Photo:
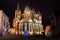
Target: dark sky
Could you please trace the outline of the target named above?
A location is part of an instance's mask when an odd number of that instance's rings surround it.
[[[45,20],[49,19],[49,18],[51,15],[51,10],[56,11],[58,11],[58,4],[59,4],[58,0],[53,0],[55,1],[51,0],[0,0],[0,9],[2,9],[9,18],[11,23],[12,23],[12,22],[14,15],[15,10],[16,10],[17,3],[18,1],[20,5],[20,9],[23,10],[24,8],[24,6],[29,5],[31,9],[32,8],[36,8],[34,9],[37,10],[41,11],[42,14],[44,19],[45,19]],[[54,14],[56,16],[59,14]],[[46,19],[46,18],[47,18],[47,19]]]

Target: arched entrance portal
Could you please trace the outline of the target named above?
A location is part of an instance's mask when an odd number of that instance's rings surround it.
[[[24,36],[28,36],[28,22],[24,22],[23,26],[24,25],[23,27],[24,31]]]

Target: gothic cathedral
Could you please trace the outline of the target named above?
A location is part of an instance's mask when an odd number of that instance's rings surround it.
[[[13,26],[15,29],[15,34],[18,35],[18,34],[22,35],[27,34],[31,35],[35,34],[39,35],[43,33],[41,32],[45,31],[43,30],[42,17],[41,13],[39,11],[37,12],[36,13],[34,9],[30,9],[29,6],[25,6],[25,9],[23,10],[23,14],[19,8],[19,4],[17,4],[17,10],[15,11],[15,15],[13,21]]]

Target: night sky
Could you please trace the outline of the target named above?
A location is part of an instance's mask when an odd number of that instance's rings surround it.
[[[34,8],[37,12],[38,9],[42,14],[44,20],[42,21],[46,21],[49,20],[50,16],[51,18],[51,10],[56,11],[58,12],[57,14],[55,14],[56,12],[53,14],[57,17],[59,14],[58,15],[59,12],[58,11],[59,9],[58,8],[58,4],[59,4],[58,0],[53,0],[55,1],[51,0],[0,0],[0,9],[2,9],[7,16],[8,16],[10,20],[9,20],[12,26],[12,21],[14,17],[14,13],[16,9],[17,4],[19,1],[20,6],[20,10],[23,10],[26,5],[29,5],[30,8]]]

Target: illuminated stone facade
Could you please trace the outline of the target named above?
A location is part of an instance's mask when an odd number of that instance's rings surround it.
[[[9,18],[6,16],[2,10],[0,10],[0,34],[5,35],[8,33],[8,29],[10,28]]]
[[[13,20],[13,26],[15,29],[16,34],[24,34],[24,32],[26,29],[29,35],[37,34],[41,34],[44,30],[43,31],[42,18],[42,14],[41,16],[40,12],[38,12],[36,13],[34,9],[30,9],[27,5],[25,8],[23,13],[22,14],[21,10],[19,10],[19,3],[17,6],[17,10],[15,12],[15,16]]]

